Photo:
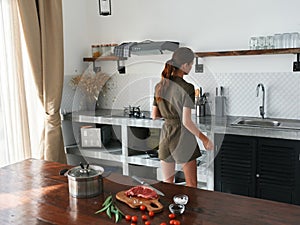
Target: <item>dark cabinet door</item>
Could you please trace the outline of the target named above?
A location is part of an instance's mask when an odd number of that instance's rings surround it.
[[[300,142],[298,141],[269,138],[263,138],[234,135],[227,135],[215,134],[215,145],[219,147],[214,166],[215,173],[214,180],[215,191],[218,191],[254,197],[300,205]]]
[[[255,197],[255,192],[256,154],[256,143],[254,138],[248,137],[232,135],[228,135],[216,134],[215,137],[215,146],[219,149],[215,160],[214,168],[215,172],[214,181],[215,190],[217,191]]]
[[[257,171],[257,178],[256,182],[257,186],[256,193],[257,197],[261,198],[266,199],[295,204],[299,204],[299,194],[300,190],[299,183],[299,141],[284,140],[280,139],[258,138]]]

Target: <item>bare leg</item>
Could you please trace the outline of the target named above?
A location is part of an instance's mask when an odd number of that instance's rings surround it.
[[[165,182],[172,183],[174,182],[175,172],[175,161],[174,163],[172,162],[166,162],[161,160],[161,164],[163,179]]]
[[[182,164],[183,171],[185,176],[186,184],[186,186],[195,187],[197,187],[197,165],[196,160],[192,160],[192,161]]]

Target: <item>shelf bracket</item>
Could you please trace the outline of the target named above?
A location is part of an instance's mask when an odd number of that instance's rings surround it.
[[[119,74],[125,74],[126,72],[125,64],[124,60],[117,60],[117,67]]]
[[[203,64],[199,64],[198,59],[200,57],[196,57],[195,69],[195,73],[203,73],[204,72],[203,68],[204,68]]]
[[[93,64],[93,71],[96,73],[101,71],[101,67],[100,66],[96,66],[96,60],[92,62]]]
[[[300,53],[297,53],[297,61],[295,62],[293,62],[293,71],[296,72],[300,71],[300,62],[299,57],[300,59]]]

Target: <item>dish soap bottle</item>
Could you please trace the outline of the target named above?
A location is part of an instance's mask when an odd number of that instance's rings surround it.
[[[199,117],[204,117],[205,115],[205,95],[202,95],[202,88],[196,90],[200,90],[195,93],[196,99],[195,98],[196,111],[196,116]]]

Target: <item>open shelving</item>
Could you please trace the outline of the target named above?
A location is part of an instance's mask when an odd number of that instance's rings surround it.
[[[96,73],[97,72],[101,71],[101,67],[97,66],[96,67],[96,62],[103,61],[115,61],[117,62],[118,70],[119,70],[120,65],[119,65],[120,63],[119,62],[128,59],[124,57],[120,57],[113,55],[107,55],[109,56],[92,57],[84,57],[83,60],[85,62],[89,62],[93,63],[93,69]]]
[[[195,52],[196,56],[201,58],[210,57],[215,57],[234,56],[241,56],[268,55],[289,54],[297,54],[297,61],[294,62],[293,67],[293,71],[300,71],[300,48],[284,48],[280,49],[269,49],[247,50],[236,50],[222,51],[200,52]],[[104,56],[96,58],[94,57],[84,57],[83,60],[85,62],[92,62],[94,71],[100,71],[100,67],[98,67],[94,64],[98,61],[117,61],[119,67],[119,62],[123,60],[126,60],[127,58],[118,57],[113,55],[108,55],[110,56]]]
[[[295,54],[297,55],[297,59],[293,64],[293,71],[295,72],[299,72],[300,70],[300,48],[283,48],[281,49],[268,49],[248,50],[242,50],[222,51],[202,52],[195,52],[195,56],[203,58],[208,57],[213,57],[234,56],[241,56],[260,55],[268,55],[289,54]],[[196,68],[198,68],[199,72],[203,72],[203,64],[198,64],[198,60],[196,60]]]
[[[195,52],[195,55],[198,57],[209,57],[228,56],[234,56],[253,55],[266,55],[285,54],[300,54],[300,48],[286,48],[284,49],[269,49],[249,50],[240,50],[222,51],[202,52]]]

